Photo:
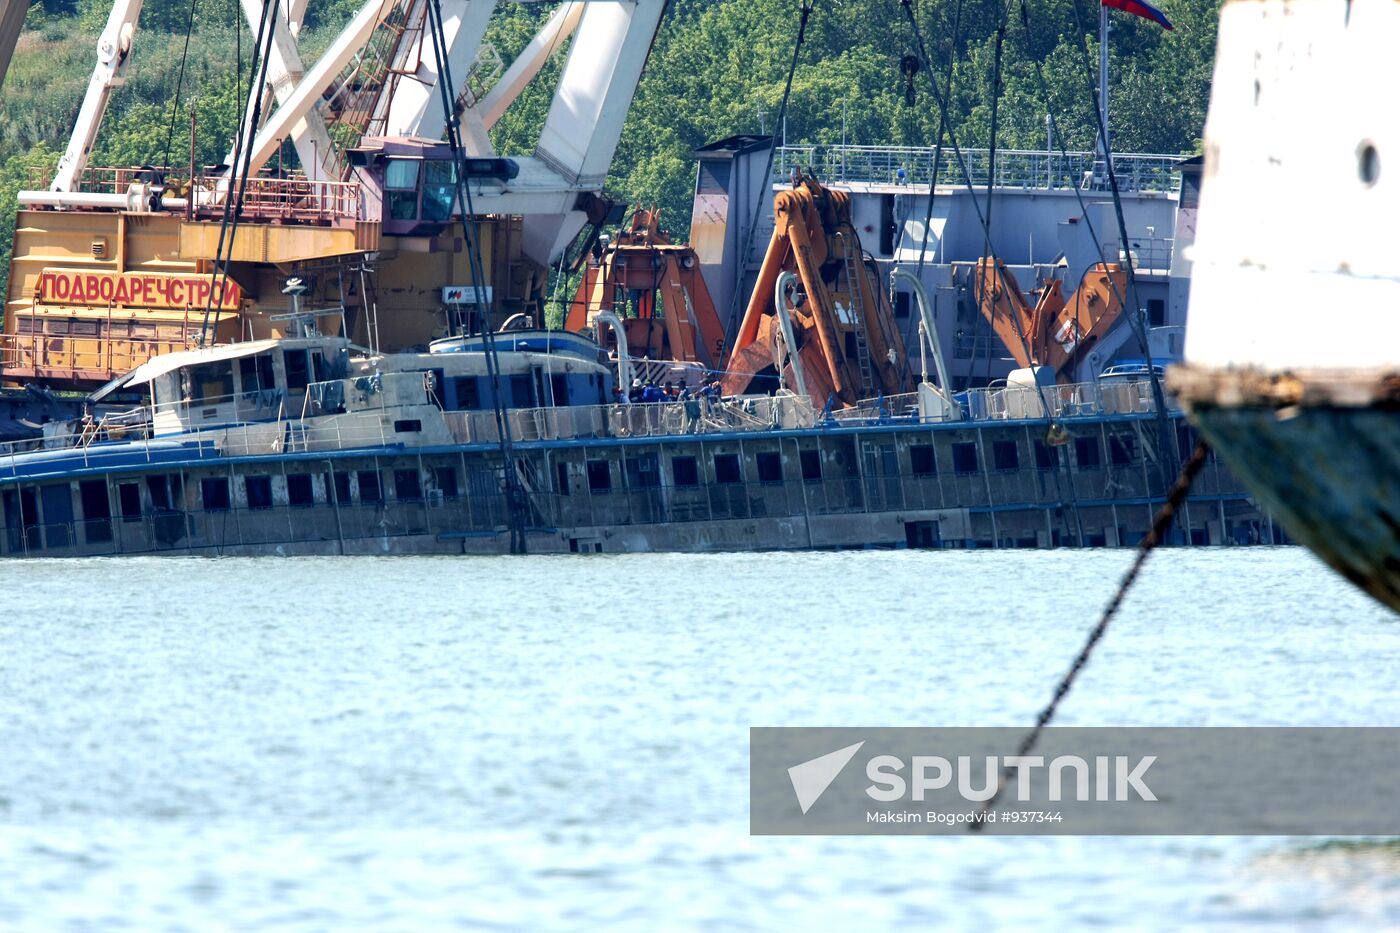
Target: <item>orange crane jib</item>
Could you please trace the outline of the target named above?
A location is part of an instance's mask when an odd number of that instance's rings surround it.
[[[1073,382],[1075,366],[1118,321],[1123,311],[1121,296],[1126,292],[1126,273],[1117,263],[1096,263],[1086,272],[1074,293],[1066,300],[1061,281],[1052,279],[1042,287],[1034,310],[1028,305],[1013,275],[999,259],[978,261],[976,286],[982,312],[1019,367],[1048,366],[1055,372],[1057,381],[1063,384]]]
[[[728,363],[722,390],[733,395],[772,385],[779,374],[787,386],[793,386],[792,357],[800,359],[810,400],[819,407],[833,400],[848,408],[863,399],[915,391],[903,341],[873,259],[865,254],[851,219],[850,194],[825,187],[814,179],[799,177],[793,189],[776,194],[774,204],[775,228]],[[783,272],[793,272],[799,278],[791,311],[794,348],[785,348],[774,302],[774,288]]]
[[[659,226],[659,211],[639,209],[633,213],[631,225],[603,250],[602,255],[588,262],[564,323],[567,330],[581,332],[589,330],[597,313],[612,310],[623,322],[629,347],[634,354],[698,364],[712,370],[720,362],[724,344],[724,331],[703,279],[696,254],[690,246],[673,244]]]

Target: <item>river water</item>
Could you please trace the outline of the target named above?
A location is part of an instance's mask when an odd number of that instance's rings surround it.
[[[747,736],[750,725],[907,726],[1024,725],[1042,705],[1133,556],[1123,550],[470,558],[140,559],[6,563],[0,680],[0,927],[23,929],[777,928],[874,929],[898,925],[1208,928],[1400,926],[1400,845],[1279,838],[777,838],[748,836]],[[1178,550],[1156,554],[1061,712],[1060,725],[1400,725],[1400,622],[1298,549]]]

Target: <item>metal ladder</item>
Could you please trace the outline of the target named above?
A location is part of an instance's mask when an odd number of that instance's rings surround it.
[[[877,385],[870,358],[865,329],[866,313],[861,295],[860,282],[864,272],[858,260],[858,252],[853,252],[845,236],[838,232],[834,238],[839,241],[842,249],[845,274],[850,302],[848,309],[854,318],[856,353],[858,366],[863,384],[858,394],[874,392]]]

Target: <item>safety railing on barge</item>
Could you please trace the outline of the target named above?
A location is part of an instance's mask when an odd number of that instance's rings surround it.
[[[441,444],[492,444],[500,440],[493,411],[441,411],[438,425],[413,415],[408,406],[436,406],[432,386],[423,373],[410,372],[316,383],[290,407],[279,392],[266,399],[248,394],[226,398],[270,414],[266,419],[225,424],[171,436],[154,436],[138,410],[79,425],[76,430],[0,445],[0,477],[20,475],[19,456],[48,451],[56,470],[71,470],[172,459],[198,459]],[[923,423],[915,393],[865,401],[853,408],[823,414],[795,396],[745,396],[726,399],[696,399],[664,403],[511,409],[505,413],[513,440],[520,442],[708,435],[804,428]],[[969,390],[958,395],[965,423],[1050,420],[1061,422],[1102,416],[1151,414],[1155,409],[1149,382],[1134,381]],[[174,405],[185,412],[211,403],[203,400]],[[346,394],[354,394],[355,409],[344,411]]]
[[[858,146],[781,145],[774,156],[773,181],[786,182],[794,169],[815,174],[824,181],[926,186],[934,169],[934,148]],[[1108,185],[1102,161],[1097,153],[997,149],[994,185],[1001,187],[1040,189],[1089,188]],[[1121,191],[1165,192],[1177,189],[1175,167],[1185,156],[1168,154],[1124,153],[1113,156],[1114,173]],[[966,169],[975,186],[986,186],[991,160],[987,149],[962,149]],[[939,185],[961,186],[966,182],[953,152],[945,149],[938,173]]]

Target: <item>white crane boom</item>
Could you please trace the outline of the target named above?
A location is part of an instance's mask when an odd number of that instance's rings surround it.
[[[112,91],[123,83],[143,0],[116,0],[97,44],[97,60],[65,154],[60,161],[50,188],[54,192],[71,192],[85,169]]]

